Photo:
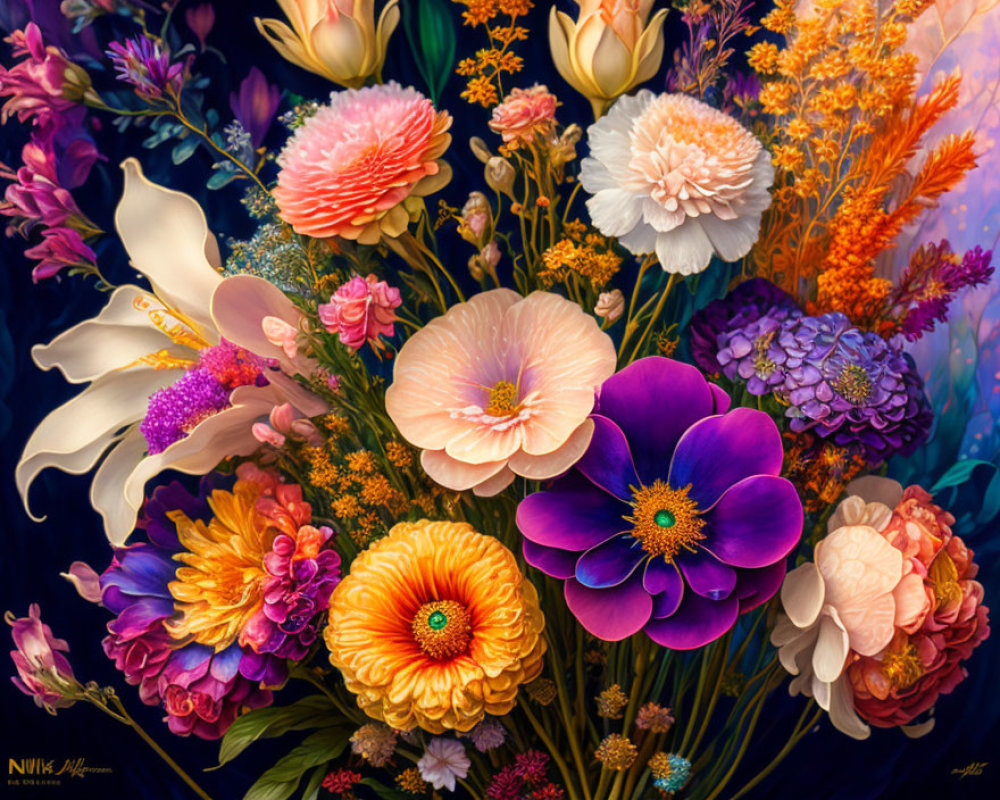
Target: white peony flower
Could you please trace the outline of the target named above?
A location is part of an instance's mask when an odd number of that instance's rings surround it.
[[[746,256],[758,237],[762,212],[769,206],[773,172],[771,157],[758,140],[733,118],[693,98],[679,94],[656,94],[644,89],[633,96],[622,96],[605,116],[587,130],[591,157],[582,160],[580,179],[585,190],[593,195],[587,202],[592,222],[604,235],[617,237],[620,243],[634,254],[656,253],[663,270],[688,276],[706,269],[714,252],[727,262]]]

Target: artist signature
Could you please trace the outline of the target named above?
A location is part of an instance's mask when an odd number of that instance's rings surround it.
[[[972,762],[961,768],[952,769],[951,774],[956,775],[961,779],[972,776],[978,776],[982,775],[984,768],[987,767],[989,762]]]

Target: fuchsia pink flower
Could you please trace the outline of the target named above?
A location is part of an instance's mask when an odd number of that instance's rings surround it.
[[[32,21],[21,31],[15,31],[4,40],[13,46],[13,57],[23,59],[10,69],[0,65],[0,97],[9,97],[0,112],[0,122],[5,123],[10,115],[16,114],[20,121],[34,120],[36,125],[74,108],[75,102],[63,96],[67,73],[76,69],[63,52],[54,46],[46,47],[42,40],[40,28]]]
[[[16,649],[10,653],[18,674],[12,681],[23,693],[32,697],[37,705],[50,710],[69,707],[75,702],[54,688],[65,683],[67,690],[76,684],[72,668],[63,653],[70,649],[64,640],[55,638],[49,626],[41,621],[39,605],[33,603],[29,608],[29,617],[15,619],[9,612],[5,620],[12,626],[12,636]]]
[[[367,342],[377,351],[384,347],[379,338],[380,334],[391,338],[394,332],[395,309],[401,305],[400,291],[370,274],[364,279],[357,275],[337,289],[329,302],[318,307],[319,318],[328,332],[338,334],[341,342],[351,350],[358,350]]]
[[[272,123],[276,112],[281,102],[282,91],[276,86],[269,84],[264,75],[257,67],[253,67],[246,78],[240,83],[239,90],[230,94],[230,106],[236,118],[250,135],[251,142],[254,148],[260,147]]]
[[[96,254],[84,241],[82,237],[76,230],[66,227],[58,227],[45,230],[41,243],[25,251],[25,257],[40,262],[32,269],[32,277],[35,282],[52,277],[64,268],[71,267],[92,268],[96,263]]]

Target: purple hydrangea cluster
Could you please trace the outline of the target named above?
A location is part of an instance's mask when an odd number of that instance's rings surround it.
[[[116,549],[112,564],[101,576],[102,604],[117,617],[108,624],[109,635],[103,642],[104,649],[131,685],[139,685],[141,700],[148,705],[163,705],[171,732],[213,740],[220,737],[243,709],[263,707],[273,702],[270,687],[280,685],[288,677],[285,662],[273,656],[260,655],[235,643],[219,652],[198,643],[183,644],[170,637],[164,624],[176,611],[168,585],[178,567],[173,557],[182,550],[170,512],[182,511],[188,518],[208,522],[213,514],[205,498],[213,487],[211,478],[205,478],[199,496],[193,496],[177,483],[158,488],[146,503],[140,528],[145,530],[147,540]]]
[[[763,278],[755,278],[742,283],[723,298],[712,302],[693,317],[690,327],[693,358],[696,364],[707,374],[714,375],[723,371],[717,357],[720,347],[720,337],[732,331],[748,326],[764,317],[780,323],[786,319],[799,317],[803,314],[793,297]]]
[[[118,79],[132,86],[140,97],[152,102],[166,99],[170,96],[178,97],[188,75],[189,61],[171,63],[170,51],[164,51],[157,42],[145,37],[127,39],[124,44],[117,42],[112,42],[107,53],[115,68]]]
[[[815,317],[787,316],[782,321],[768,315],[720,336],[717,359],[728,379],[745,381],[747,391],[756,396],[775,394],[786,406],[792,432],[810,432],[861,453],[871,463],[880,463],[895,453],[911,453],[928,435],[934,417],[923,391],[923,383],[911,358],[877,334],[856,329],[844,314],[836,312]]]

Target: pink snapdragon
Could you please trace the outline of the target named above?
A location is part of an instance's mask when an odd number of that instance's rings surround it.
[[[69,690],[76,682],[71,665],[61,651],[68,652],[69,646],[64,640],[55,638],[49,626],[41,621],[39,605],[33,603],[29,608],[29,617],[15,618],[8,612],[5,620],[12,626],[12,637],[16,648],[10,655],[19,674],[11,680],[23,693],[32,697],[37,705],[51,710],[72,706],[75,701],[57,687],[64,685]]]
[[[65,267],[95,268],[96,264],[96,255],[76,230],[66,227],[54,227],[44,231],[42,242],[25,251],[25,257],[40,262],[31,270],[34,283],[52,277]]]
[[[390,286],[384,281],[378,281],[375,275],[371,274],[364,278],[356,275],[336,290],[329,303],[318,306],[319,318],[328,332],[338,334],[341,342],[352,350],[359,350],[366,341],[377,351],[385,346],[379,340],[380,335],[390,337],[394,334],[395,309],[402,304],[399,289]]]

